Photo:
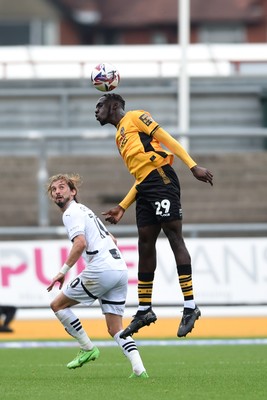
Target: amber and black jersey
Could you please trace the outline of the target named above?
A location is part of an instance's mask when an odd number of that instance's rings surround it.
[[[125,210],[135,199],[136,191],[135,186],[146,178],[151,171],[168,164],[172,165],[175,154],[178,157],[190,168],[196,165],[195,161],[193,160],[182,146],[151,117],[150,113],[142,110],[128,111],[117,125],[116,140],[117,147],[130,173],[134,176],[136,181],[132,188],[120,204]],[[163,144],[169,151],[165,150],[161,144]]]

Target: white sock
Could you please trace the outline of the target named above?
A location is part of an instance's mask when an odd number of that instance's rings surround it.
[[[187,300],[185,301],[184,302],[184,308],[188,308],[195,309],[196,305],[195,306],[195,301],[193,300]]]
[[[114,339],[122,350],[124,354],[129,360],[132,366],[132,371],[137,375],[139,375],[146,370],[145,369],[140,355],[138,349],[134,340],[129,336],[125,339],[119,338],[120,333],[124,330],[121,330],[114,335]]]
[[[144,311],[148,310],[151,306],[140,306],[139,304],[138,309],[138,311]]]
[[[88,336],[84,330],[80,321],[78,317],[74,314],[70,308],[67,308],[54,313],[56,316],[65,328],[65,330],[79,342],[80,346],[83,350],[90,350],[94,347],[91,341]]]

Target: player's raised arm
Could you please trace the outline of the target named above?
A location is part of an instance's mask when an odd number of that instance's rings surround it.
[[[171,151],[187,165],[191,170],[196,179],[205,182],[209,183],[213,186],[213,174],[207,169],[203,167],[198,166],[188,153],[179,142],[175,139],[166,131],[160,127],[155,133],[154,137],[167,147]]]
[[[154,134],[154,137],[161,143],[166,146],[169,150],[184,162],[190,169],[196,165],[198,165],[197,164],[188,153],[180,143],[175,139],[166,131],[162,128],[160,126]]]

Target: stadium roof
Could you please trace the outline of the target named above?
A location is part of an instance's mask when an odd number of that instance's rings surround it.
[[[130,2],[123,0],[85,0],[81,1],[73,0],[49,0],[57,4],[62,3],[69,8],[78,12],[95,12],[99,13],[100,19],[100,23],[108,27],[137,26],[146,24],[149,25],[157,25],[176,24],[178,12],[178,0],[137,0]],[[205,21],[215,22],[216,21],[233,21],[240,20],[248,22],[256,21],[263,18],[267,11],[264,9],[266,1],[262,0],[191,0],[191,21],[194,23]]]

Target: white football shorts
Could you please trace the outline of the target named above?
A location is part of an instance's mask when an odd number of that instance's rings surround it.
[[[73,280],[67,284],[67,286],[63,288],[63,292],[67,297],[77,301],[77,302],[91,306],[96,300],[98,300],[103,314],[110,313],[123,316],[124,312],[127,293],[128,277],[128,270],[107,270],[96,273],[89,273],[84,271]]]

